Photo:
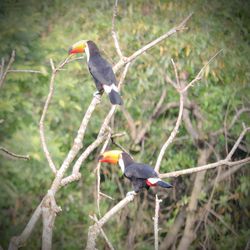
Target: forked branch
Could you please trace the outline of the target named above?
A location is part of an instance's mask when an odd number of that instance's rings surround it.
[[[221,160],[214,163],[203,165],[205,166],[196,167],[172,172],[168,173],[160,174],[160,176],[161,178],[178,177],[178,176],[183,175],[195,173],[206,170],[222,166],[228,166],[230,167],[239,165],[246,164],[250,162],[250,157],[248,157],[244,159],[236,161],[231,161],[231,158],[234,153],[240,144],[244,136],[250,129],[250,127],[244,129],[235,143],[233,147],[229,153],[224,160]]]
[[[134,195],[131,195],[127,196],[111,209],[97,222],[92,226],[89,228],[88,235],[86,250],[91,250],[95,249],[96,241],[97,238],[100,233],[100,228],[102,228],[107,221],[108,221],[117,213],[122,209],[129,203],[134,200]]]

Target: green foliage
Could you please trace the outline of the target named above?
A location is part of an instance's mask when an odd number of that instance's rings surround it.
[[[111,35],[111,20],[113,1],[47,1],[26,0],[22,1],[5,0],[0,2],[0,54],[6,61],[14,48],[17,55],[12,68],[40,70],[43,74],[9,73],[3,87],[0,91],[0,135],[1,145],[19,154],[30,154],[31,161],[15,161],[7,159],[0,155],[0,244],[6,248],[11,236],[19,234],[50,185],[53,178],[41,148],[38,129],[38,125],[45,99],[47,95],[51,71],[48,59],[52,58],[56,64],[67,56],[68,46],[81,39],[91,39],[97,43],[105,57],[114,64],[118,60]],[[177,64],[180,72],[186,72],[189,80],[193,79],[203,65],[219,50],[224,50],[205,71],[205,78],[189,91],[189,95],[200,107],[205,119],[204,133],[209,133],[223,127],[225,119],[230,122],[237,109],[249,104],[249,55],[250,23],[248,11],[250,7],[247,1],[156,1],[120,1],[116,25],[122,50],[127,56],[182,21],[191,12],[195,12],[188,25],[190,28],[164,41],[137,59],[129,70],[122,93],[126,108],[133,118],[137,127],[146,123],[162,93],[163,88],[167,88],[167,96],[164,101],[164,105],[170,102],[178,102],[178,94],[164,80],[165,72],[174,80],[174,73],[170,59],[173,58]],[[57,166],[61,164],[70,147],[84,113],[89,104],[95,89],[84,60],[74,62],[66,66],[66,70],[59,73],[55,82],[55,94],[46,118],[46,137],[51,154]],[[98,151],[91,155],[81,170],[83,178],[79,182],[70,185],[58,193],[57,200],[63,211],[56,219],[54,238],[54,249],[79,249],[85,246],[88,228],[92,223],[88,215],[97,213],[94,193],[95,187],[95,177],[93,172]],[[213,223],[207,226],[211,249],[243,249],[249,236],[249,170],[245,169],[216,189],[212,206],[226,223],[237,232],[237,237],[216,218],[210,218]],[[153,243],[152,219],[154,211],[154,191],[150,190],[147,195],[142,196],[139,205],[132,204],[105,226],[105,231],[116,249],[123,249],[128,239],[128,234],[132,226],[136,227],[134,243],[136,249],[152,249]],[[179,109],[172,109],[162,115],[152,123],[142,145],[137,145],[139,149],[133,152],[136,159],[154,165],[161,146],[172,131]],[[161,172],[165,172],[197,166],[197,150],[190,138],[186,139],[187,133],[182,125],[178,135],[181,139],[170,146],[166,153],[161,166]],[[183,177],[176,180],[177,198],[167,197],[161,205],[163,210],[160,220],[164,233],[169,230],[181,206],[187,205],[192,184],[192,177]],[[115,167],[103,166],[101,188],[103,192],[113,197],[115,201],[101,199],[101,213],[108,211],[131,187]],[[91,143],[96,136],[103,119],[111,107],[105,94],[101,105],[96,108],[84,139],[84,148]],[[126,131],[128,135],[119,139],[119,143],[129,150],[133,143],[126,120],[119,109],[114,122],[114,131]],[[249,115],[240,115],[240,120],[230,131],[230,140],[226,142],[231,146],[241,131],[241,122],[250,123]],[[40,249],[41,225],[38,226],[25,249]],[[225,136],[220,136],[216,149],[221,155],[225,155]],[[199,248],[206,236],[202,231],[193,244],[193,248]],[[210,194],[203,193],[199,202],[204,205]],[[211,176],[207,177],[206,184],[215,176],[215,172],[211,172]],[[100,249],[104,248],[105,242],[99,238]],[[245,142],[249,145],[250,139],[247,135]],[[119,181],[123,190],[118,189]],[[167,195],[159,191],[162,196]]]

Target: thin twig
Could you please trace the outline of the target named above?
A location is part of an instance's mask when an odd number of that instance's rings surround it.
[[[242,168],[246,163],[241,163],[243,164],[239,164],[234,166],[230,168],[226,171],[225,171],[219,176],[217,181],[218,183],[226,179],[233,174]],[[208,186],[204,189],[205,191],[206,192],[216,184],[215,180],[212,180],[212,182],[210,182]]]
[[[232,232],[235,236],[239,237],[239,236],[235,231],[235,230],[230,227],[223,219],[222,217],[213,210],[211,209],[209,209],[209,212],[213,215],[218,219],[219,219],[224,226]]]
[[[226,160],[231,160],[232,157],[238,147],[246,133],[250,130],[250,127],[248,127],[244,129],[241,133],[233,147],[230,151],[226,158]]]
[[[210,58],[208,62],[204,65],[194,79],[183,89],[182,90],[183,92],[187,90],[189,88],[194,85],[194,83],[202,79],[202,74],[206,67],[220,54],[223,50],[224,49],[222,49],[218,51],[214,56]]]
[[[111,140],[112,144],[113,144],[119,148],[123,151],[127,153],[129,152],[122,146],[120,144],[116,142],[115,141],[113,137],[111,137]]]
[[[8,73],[30,73],[43,74],[43,72],[41,71],[34,70],[30,70],[22,69],[24,70],[20,69],[11,69],[13,70],[8,70]]]
[[[3,156],[4,155],[10,157],[11,159],[15,159],[28,160],[30,159],[30,156],[28,155],[20,155],[12,152],[3,147],[0,146],[0,151],[4,152]]]
[[[111,200],[113,200],[115,199],[110,196],[104,193],[100,192],[100,195]]]
[[[98,226],[100,231],[108,246],[111,250],[114,250],[114,248],[106,235],[103,229],[99,226],[97,217],[96,216],[95,214],[94,216],[90,216],[90,218],[94,220]]]

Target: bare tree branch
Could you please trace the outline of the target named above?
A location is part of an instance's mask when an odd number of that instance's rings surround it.
[[[174,68],[176,79],[177,85],[174,81],[170,81],[170,82],[178,92],[180,96],[179,107],[179,113],[176,124],[169,137],[162,147],[156,162],[155,169],[156,172],[159,172],[160,165],[163,157],[167,148],[172,142],[178,132],[179,126],[180,126],[183,112],[184,102],[184,93],[196,82],[201,79],[202,79],[202,73],[203,71],[209,64],[222,50],[221,50],[215,54],[208,62],[208,63],[203,66],[196,76],[186,87],[182,88],[181,88],[178,75],[177,68],[173,60],[172,61],[173,66]]]
[[[226,160],[221,160],[217,162],[209,164],[203,166],[186,169],[172,172],[168,173],[159,174],[160,178],[164,178],[177,177],[183,175],[195,173],[218,167],[224,166],[228,166],[230,167],[244,164],[244,165],[250,162],[250,157],[248,157],[246,158],[241,160],[235,161]]]
[[[231,160],[232,157],[238,147],[246,133],[250,130],[250,127],[248,127],[243,130],[235,143],[233,147],[230,151],[226,158],[226,160]]]
[[[114,42],[115,47],[118,55],[119,55],[119,56],[122,61],[124,57],[120,48],[119,41],[118,42],[117,32],[115,30],[115,18],[117,15],[117,8],[118,0],[115,0],[115,2],[113,10],[112,25],[112,35]]]
[[[218,183],[226,179],[233,174],[242,168],[246,163],[242,162],[244,163],[240,164],[234,166],[230,168],[226,171],[225,171],[221,174],[220,175],[218,178],[217,183]],[[215,185],[216,185],[215,179],[214,181],[213,179],[211,183],[209,183],[208,187],[205,188],[205,191],[209,189]]]
[[[134,141],[135,145],[136,144],[140,143],[149,129],[154,120],[156,115],[159,111],[162,106],[163,103],[166,96],[167,91],[165,87],[163,90],[160,98],[156,105],[156,106],[151,115],[146,123],[143,127],[139,129],[138,133]]]
[[[48,250],[52,249],[52,237],[54,224],[56,216],[56,212],[52,210],[51,210],[50,206],[46,207],[43,206],[42,211],[43,225],[42,242],[42,250]]]
[[[185,26],[188,20],[191,18],[192,14],[192,12],[188,17],[184,19],[181,23],[174,28],[173,28],[169,31],[148,44],[144,46],[135,52],[130,56],[125,59],[121,60],[114,66],[114,70],[115,72],[117,71],[126,64],[133,61],[135,59],[140,55],[144,53],[148,50],[156,45],[165,39],[178,32],[185,29]]]
[[[50,167],[53,173],[56,174],[57,170],[56,171],[56,167],[53,161],[47,146],[45,137],[44,128],[44,122],[47,111],[50,103],[53,96],[54,90],[54,83],[57,71],[57,68],[56,70],[52,59],[50,59],[51,69],[52,67],[52,73],[50,81],[49,93],[46,100],[43,110],[42,115],[40,120],[39,125],[40,138],[43,150]],[[59,65],[59,68],[61,68],[61,65]],[[70,58],[68,56],[68,58],[66,60]]]
[[[29,160],[30,159],[29,155],[20,155],[12,152],[3,147],[0,146],[0,151],[4,152],[2,153],[3,155],[8,157],[12,159],[13,159]]]
[[[98,221],[98,225],[96,222],[94,225],[89,228],[88,235],[86,250],[91,250],[95,249],[96,241],[97,238],[100,232],[100,228],[102,228],[107,221],[108,221],[118,212],[134,199],[134,195],[131,195],[127,196],[111,209]]]
[[[61,167],[59,171],[60,171],[60,178],[62,178],[64,174],[81,149],[82,147],[82,143],[86,130],[88,124],[92,114],[94,112],[96,105],[100,102],[99,98],[95,96],[92,100],[83,118],[80,126],[78,130],[77,135],[74,140],[74,142],[70,150]],[[80,173],[76,172],[74,174],[69,177],[64,178],[63,182],[60,184],[63,186],[75,180],[77,180],[81,177]],[[60,182],[59,178],[55,180],[59,188]]]
[[[100,207],[100,170],[101,162],[98,162],[97,165],[96,169],[97,169],[96,173],[97,177],[97,185],[96,189],[97,195],[97,201],[96,199],[97,204],[97,208],[99,216],[101,216]],[[103,154],[105,151],[108,145],[109,141],[111,137],[111,133],[110,132],[106,140],[103,145],[102,150],[101,148],[100,154]]]
[[[155,215],[153,219],[154,219],[154,242],[155,250],[158,250],[159,248],[159,244],[158,233],[159,229],[158,225],[159,213],[160,206],[160,202],[162,202],[162,200],[157,198],[159,197],[156,194],[155,199]]]
[[[235,152],[246,133],[250,130],[250,127],[246,127],[241,133],[239,137],[235,143],[233,147],[229,153],[224,160],[221,160],[214,163],[204,165],[204,166],[197,167],[181,170],[163,174],[159,174],[161,178],[178,177],[178,176],[188,174],[195,173],[206,170],[222,166],[223,165],[229,166],[229,167],[238,165],[242,164],[246,164],[250,161],[250,157],[248,157],[244,159],[236,161],[231,161],[231,158],[234,153]]]
[[[80,156],[76,162],[73,167],[72,173],[70,176],[63,178],[62,178],[66,170],[66,168],[62,168],[58,171],[60,175],[56,178],[55,179],[51,187],[51,189],[54,193],[58,190],[60,186],[64,186],[67,184],[72,182],[73,181],[79,179],[74,179],[75,176],[79,176],[80,172],[79,171],[82,164],[93,150],[96,148],[107,138],[108,134],[107,133],[99,136],[94,142],[90,144]]]
[[[12,65],[15,59],[15,50],[13,50],[7,66],[6,67],[4,72],[4,59],[2,59],[1,75],[0,76],[0,87],[1,89],[4,83],[4,81],[8,73],[8,72]]]
[[[78,159],[74,165],[73,167],[72,174],[71,176],[64,178],[64,179],[61,184],[64,185],[66,185],[68,181],[72,182],[74,180],[74,176],[79,176],[79,171],[82,163],[93,150],[102,143],[103,140],[105,140],[106,136],[105,134],[108,127],[108,125],[111,119],[114,114],[116,109],[116,105],[113,105],[105,119],[102,125],[97,138],[82,154]],[[121,86],[125,78],[130,64],[127,64],[121,76],[119,81],[118,88],[120,89]],[[56,181],[55,179],[55,183],[54,187],[57,186],[59,187],[60,183],[59,179]],[[64,173],[66,171],[62,170],[63,175]],[[61,170],[60,168],[59,172]]]
[[[96,216],[95,214],[94,216],[90,216],[90,218],[94,220],[98,226],[101,233],[107,244],[111,250],[114,250],[114,248],[109,240],[106,235],[103,229],[99,226],[97,217]]]
[[[183,89],[182,90],[182,91],[186,91],[189,88],[194,85],[194,83],[202,79],[202,74],[205,68],[223,51],[224,50],[220,49],[222,50],[219,51],[211,58],[209,60],[201,69],[194,79]]]
[[[1,66],[0,75],[0,79],[1,79],[3,75],[5,62],[4,58],[2,58],[1,61]]]
[[[250,108],[241,108],[241,109],[237,111],[228,127],[227,126],[227,130],[230,130],[238,120],[240,116],[244,113],[250,112]],[[222,133],[223,133],[224,129],[222,128],[216,131],[213,131],[211,134],[211,136],[215,137]]]
[[[15,236],[11,238],[11,240],[9,244],[8,250],[16,250],[25,244],[35,227],[42,213],[42,207],[41,209],[42,202],[41,202],[36,209],[30,219],[28,223],[21,234],[19,236]]]
[[[156,172],[159,172],[160,166],[164,155],[167,148],[172,142],[178,132],[179,127],[181,123],[183,110],[184,103],[183,98],[183,92],[181,91],[180,90],[179,80],[176,66],[173,60],[172,59],[172,63],[176,73],[176,77],[177,83],[179,85],[174,85],[180,96],[179,105],[179,112],[177,120],[175,126],[166,142],[164,144],[161,149],[158,157],[156,162],[155,169]]]

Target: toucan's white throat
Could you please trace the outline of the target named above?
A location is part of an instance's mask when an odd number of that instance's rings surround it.
[[[87,58],[87,62],[89,62],[90,54],[87,42],[86,44],[85,51]]]
[[[125,171],[125,167],[124,162],[122,158],[120,158],[118,162],[121,169],[124,174]]]

